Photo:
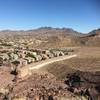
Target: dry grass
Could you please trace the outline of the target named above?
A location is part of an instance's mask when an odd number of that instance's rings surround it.
[[[100,48],[96,47],[95,48],[93,47],[90,48],[86,47],[81,47],[75,52],[79,55],[77,56],[79,57],[70,59],[63,61],[54,63],[49,65],[44,68],[44,69],[49,71],[49,72],[53,74],[59,78],[65,78],[68,73],[73,72],[77,70],[86,71],[84,72],[89,71],[94,71],[92,72],[96,71],[100,71]]]
[[[78,50],[79,58],[98,58],[100,61],[100,47],[80,47]]]

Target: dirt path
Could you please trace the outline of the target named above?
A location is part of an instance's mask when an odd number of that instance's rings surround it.
[[[26,76],[27,75],[31,75],[31,71],[40,69],[40,68],[44,67],[49,64],[60,61],[68,59],[75,57],[77,57],[77,54],[73,54],[75,55],[68,55],[57,57],[50,59],[39,62],[28,65],[20,69],[20,76],[21,78]]]
[[[67,55],[63,56],[50,59],[36,63],[35,63],[31,65],[30,66],[29,70],[39,69],[49,64],[60,61],[72,58],[78,56],[75,54],[73,55],[69,55],[71,56]]]

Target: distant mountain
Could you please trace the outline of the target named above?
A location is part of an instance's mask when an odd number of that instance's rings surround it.
[[[89,33],[89,35],[100,36],[100,28],[95,30],[94,30]]]
[[[13,37],[17,38],[18,36],[19,38],[26,37],[24,38],[28,37],[33,38],[40,40],[44,40],[48,42],[43,43],[40,45],[38,46],[43,47],[55,47],[59,46],[60,47],[64,46],[62,47],[69,46],[100,46],[100,28],[96,30],[94,30],[86,34],[83,34],[74,30],[70,28],[60,28],[44,27],[40,27],[40,28],[32,30],[22,31],[24,30],[18,31],[14,31],[8,30],[0,31],[0,38],[5,37],[10,37],[14,38]]]
[[[90,46],[100,46],[100,29],[96,29],[98,30],[94,30],[90,32],[86,35],[81,38],[81,42],[82,40],[84,44]]]
[[[16,35],[14,34],[19,35],[45,35],[46,34],[52,36],[50,35],[55,35],[59,34],[57,35],[62,34],[73,36],[77,35],[76,36],[80,35],[82,34],[78,32],[73,30],[74,29],[66,28],[58,28],[46,27],[42,27],[37,29],[32,30],[22,31],[16,31],[8,30],[0,31],[0,34],[9,35],[9,34]]]

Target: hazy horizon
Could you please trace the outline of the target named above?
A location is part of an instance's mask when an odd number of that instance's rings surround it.
[[[72,28],[68,27],[54,27],[48,26],[45,26],[41,27],[34,28],[24,29],[0,29],[0,31],[25,31],[36,30],[42,28],[50,27],[51,28],[56,28],[61,29],[66,28],[67,29],[71,29],[78,32],[85,34],[97,29],[98,29],[100,28],[96,28],[91,30],[87,32],[82,32]]]
[[[96,29],[100,28],[100,13],[99,8],[100,10],[99,4],[100,4],[99,0],[0,0],[0,30],[27,30],[36,29],[40,27],[48,26],[56,28],[61,28],[65,27],[67,28],[71,28],[79,32],[86,33],[87,33],[95,29]]]

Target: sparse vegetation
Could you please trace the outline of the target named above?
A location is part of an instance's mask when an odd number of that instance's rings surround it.
[[[38,100],[37,98],[42,97],[40,98],[59,100],[68,98],[71,100],[70,98],[72,98],[75,100],[79,100],[83,99],[84,100],[88,100],[89,95],[85,94],[88,93],[86,92],[93,93],[91,89],[95,89],[100,93],[99,88],[100,87],[97,83],[98,78],[100,69],[100,47],[99,49],[100,43],[100,30],[96,30],[91,33],[84,35],[71,29],[65,29],[67,28],[62,29],[56,28],[46,27],[35,30],[25,31],[18,31],[11,32],[13,31],[8,31],[0,32],[0,34],[4,33],[3,34],[3,38],[1,34],[0,40],[0,66],[1,64],[0,71],[1,80],[0,83],[0,90],[2,87],[7,88],[8,84],[9,84],[14,87],[13,88],[11,93],[10,91],[7,95],[1,94],[0,93],[0,97],[2,97],[5,99],[9,99],[12,94],[13,99],[15,100],[22,99],[27,100],[27,98],[30,100],[34,98]],[[34,63],[43,61],[50,59],[62,56],[73,55],[71,54],[76,54],[79,55],[75,58],[69,59],[59,62],[54,63],[44,67],[38,70],[35,70],[29,73],[28,72],[27,69],[29,70],[28,66]],[[85,82],[83,82],[84,84],[85,92],[80,87],[82,81],[80,76],[84,77]],[[18,76],[22,73],[19,72],[25,68],[25,72],[25,77],[20,77]],[[73,74],[74,73],[78,73],[79,71],[79,76],[76,75],[77,77],[72,78]],[[71,77],[66,79],[66,77],[68,74],[72,75]],[[77,86],[79,86],[77,89],[76,87],[76,83],[80,83]],[[64,83],[65,79],[68,84]],[[92,88],[86,88],[90,85],[91,87]],[[30,74],[26,76],[26,73]],[[91,75],[93,77],[93,81],[91,77]],[[93,82],[96,82],[95,86]],[[92,87],[93,85],[95,87],[93,88]]]

